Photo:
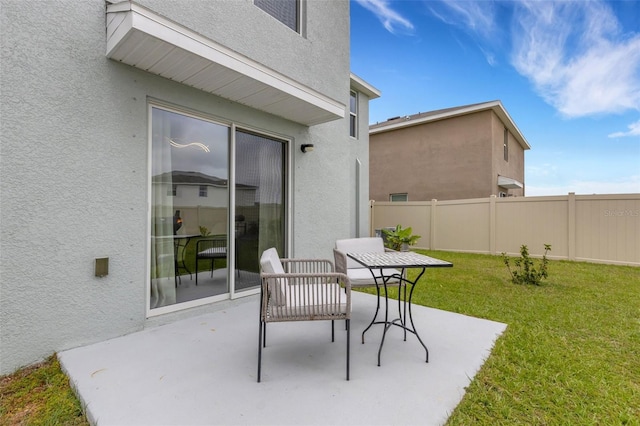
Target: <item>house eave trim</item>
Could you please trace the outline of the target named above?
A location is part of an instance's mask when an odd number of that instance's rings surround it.
[[[361,78],[351,72],[350,77],[350,82],[351,88],[357,91],[366,95],[370,100],[378,98],[382,95],[381,94],[380,90],[371,85]]]
[[[251,107],[302,124],[310,126],[344,118],[347,106],[317,91],[197,33],[150,10],[131,1],[107,4],[107,43],[106,56],[111,59]]]
[[[409,117],[404,121],[398,121],[385,125],[386,124],[376,125],[370,129],[370,134],[376,134],[398,129],[408,127],[455,117],[487,110],[491,110],[495,113],[514,136],[524,150],[529,150],[531,147],[526,139],[505,109],[500,101],[492,101],[480,104],[477,104],[446,111],[439,114],[429,115],[420,118],[408,119]]]

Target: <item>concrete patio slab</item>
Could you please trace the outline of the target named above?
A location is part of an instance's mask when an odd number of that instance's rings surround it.
[[[383,326],[375,326],[367,333],[365,345],[359,336],[375,312],[376,296],[354,292],[351,343],[351,381],[345,381],[346,334],[343,323],[336,323],[336,341],[331,343],[330,322],[270,323],[267,330],[267,346],[263,351],[262,382],[257,384],[258,298],[252,297],[226,309],[160,326],[99,343],[59,353],[59,359],[86,409],[91,423],[102,425],[442,425],[464,395],[465,389],[488,356],[496,339],[507,328],[504,324],[414,305],[413,314],[417,329],[430,351],[429,363],[425,363],[425,351],[411,333],[403,342],[401,329],[394,327],[388,331],[383,349],[381,366],[377,366],[377,354]]]

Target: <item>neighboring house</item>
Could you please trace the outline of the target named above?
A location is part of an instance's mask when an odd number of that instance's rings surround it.
[[[499,100],[488,102],[392,118],[382,123],[371,125],[369,129],[370,135],[370,198],[376,201],[420,201],[483,198],[493,195],[500,196],[521,196],[525,195],[524,170],[524,153],[530,146]]]
[[[0,182],[1,224],[0,375],[44,358],[53,352],[84,345],[219,308],[216,304],[245,296],[258,297],[257,265],[261,251],[274,245],[282,256],[331,258],[335,239],[368,234],[368,101],[381,95],[376,89],[349,72],[349,0],[322,2],[300,0],[190,1],[160,0],[118,1],[86,0],[77,2],[0,0],[1,62],[0,86],[1,152]],[[187,289],[196,290],[188,274],[172,279],[182,251],[165,248],[179,242],[193,249],[201,228],[226,238],[227,268],[200,276],[198,289],[206,288],[208,278],[220,284],[215,293],[184,294]],[[94,265],[103,266],[108,257],[108,275]]]

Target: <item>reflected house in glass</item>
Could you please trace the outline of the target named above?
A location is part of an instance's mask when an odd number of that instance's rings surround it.
[[[12,247],[1,252],[0,271],[16,271],[0,297],[0,375],[44,358],[53,352],[108,339],[158,324],[220,308],[218,303],[259,294],[257,262],[262,251],[273,246],[285,257],[330,258],[335,239],[369,235],[368,133],[368,101],[380,96],[380,91],[349,71],[349,0],[334,0],[328,8],[323,2],[290,0],[173,2],[169,1],[85,0],[62,7],[58,2],[2,2],[2,61],[0,111],[3,121],[0,234]],[[202,238],[224,237],[227,259],[217,260],[213,271],[204,260],[196,287],[193,275],[197,244]],[[95,276],[95,259],[109,259],[108,275]],[[300,145],[314,145],[313,152],[302,153]]]
[[[174,171],[151,177],[154,191],[173,194],[171,198],[172,203],[166,207],[168,211],[179,211],[183,226],[178,232],[184,234],[195,234],[200,233],[201,227],[205,227],[210,234],[225,234],[227,229],[227,201],[228,181],[214,176],[209,176],[199,172],[179,171]],[[236,188],[236,213],[240,216],[235,219],[245,225],[242,229],[248,226],[255,226],[258,218],[254,208],[257,201],[257,187],[248,185],[238,184]]]

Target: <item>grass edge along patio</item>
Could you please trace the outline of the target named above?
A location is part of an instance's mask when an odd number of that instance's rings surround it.
[[[640,267],[553,260],[549,263],[550,277],[539,287],[514,285],[509,282],[508,274],[499,256],[418,250],[422,253],[454,262],[456,267],[445,271],[429,270],[429,280],[416,288],[414,303],[506,323],[509,327],[496,343],[491,354],[468,388],[465,396],[448,420],[447,425],[540,424],[637,424],[640,413],[640,360],[635,354],[640,352],[640,320],[637,308],[640,304]],[[6,385],[8,377],[21,375],[25,372],[36,375],[47,366],[34,370],[26,368],[3,378],[1,391],[3,424],[11,424],[16,421],[68,424],[86,424],[79,404],[69,392],[65,381],[45,379],[31,390],[25,384],[14,390]],[[65,392],[70,405],[77,404],[78,410],[67,413],[49,410],[47,403]],[[28,403],[15,397],[22,391],[30,391],[36,398]]]

